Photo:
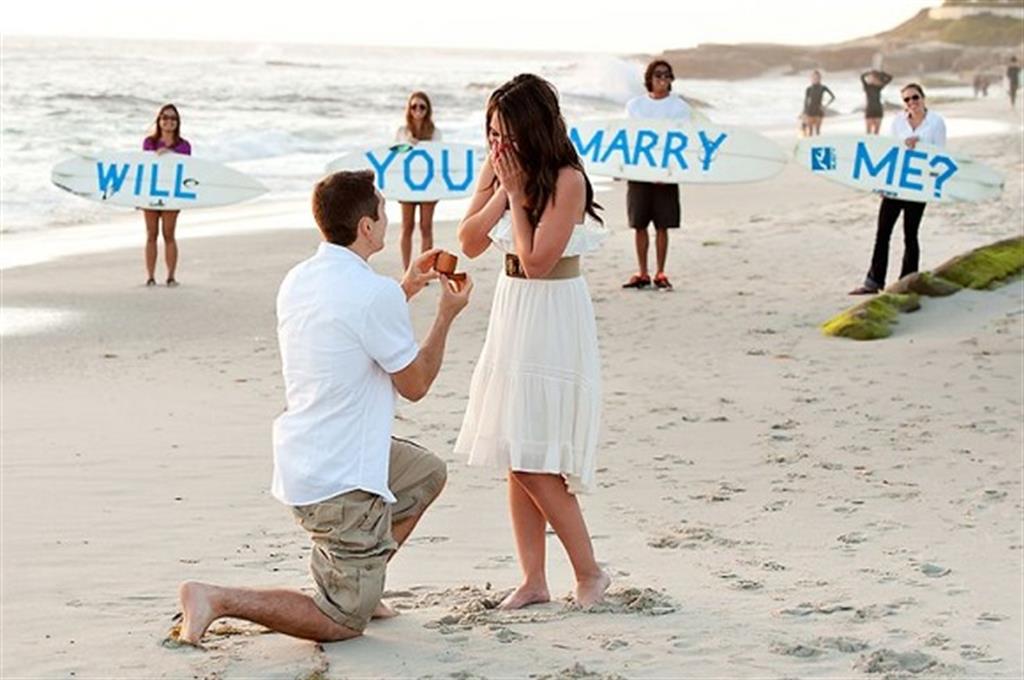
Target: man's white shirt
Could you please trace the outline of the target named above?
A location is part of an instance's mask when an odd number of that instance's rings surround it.
[[[344,247],[322,242],[315,255],[294,267],[284,278],[277,296],[278,334],[288,409],[275,420],[273,430],[274,466],[272,494],[283,503],[294,506],[318,502],[349,491],[362,490],[382,496],[388,502],[396,501],[388,486],[388,470],[396,394],[390,375],[407,367],[419,353],[404,292],[395,280],[376,274],[363,258]]]

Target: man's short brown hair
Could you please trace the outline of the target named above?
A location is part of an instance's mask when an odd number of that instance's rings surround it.
[[[313,191],[312,202],[313,216],[327,242],[342,246],[348,246],[356,240],[358,224],[361,217],[369,217],[376,221],[379,217],[379,199],[374,186],[374,173],[368,169],[359,171],[341,171],[330,175],[318,182]]]

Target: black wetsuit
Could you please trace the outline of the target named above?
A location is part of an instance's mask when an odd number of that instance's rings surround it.
[[[835,96],[827,86],[820,84],[813,84],[805,90],[804,115],[811,117],[824,117],[823,99],[824,93],[828,93],[834,101]]]
[[[882,89],[892,80],[892,76],[882,71],[871,71],[861,74],[861,80],[866,96],[867,101],[865,111],[865,118],[882,118],[884,114],[884,109],[880,97]],[[873,73],[879,79],[880,84],[876,85],[869,83],[866,78]]]

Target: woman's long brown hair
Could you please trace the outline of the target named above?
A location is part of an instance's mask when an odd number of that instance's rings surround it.
[[[162,135],[160,124],[160,119],[165,111],[173,111],[177,119],[177,124],[174,131],[174,142],[172,146],[176,146],[182,140],[181,131],[181,117],[179,112],[175,105],[168,103],[160,108],[156,116],[151,132],[148,136],[148,139],[155,143],[159,141]]]
[[[601,222],[596,210],[602,208],[594,200],[593,188],[584,170],[582,162],[568,135],[565,123],[559,108],[557,91],[551,83],[534,74],[521,74],[495,90],[488,102],[486,114],[487,135],[494,115],[498,115],[515,146],[514,150],[526,177],[524,189],[526,209],[531,223],[536,229],[547,204],[556,200],[556,182],[561,168],[570,167],[582,173],[586,184],[585,212]]]
[[[421,91],[416,91],[411,94],[407,101],[405,115],[407,128],[414,139],[422,141],[431,140],[435,131],[435,126],[432,120],[432,105],[430,100],[426,93]],[[413,103],[417,99],[421,100],[425,103],[427,108],[425,116],[419,126],[413,116],[411,107]]]

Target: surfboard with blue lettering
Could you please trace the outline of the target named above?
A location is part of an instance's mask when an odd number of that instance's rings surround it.
[[[636,181],[686,184],[691,183],[738,183],[764,180],[778,174],[788,162],[787,154],[776,144],[767,138],[750,130],[698,121],[619,119],[582,121],[569,125],[570,139],[591,174]]]
[[[795,150],[795,160],[815,175],[860,190],[898,199],[925,202],[959,201],[974,202],[995,198],[1003,191],[1004,177],[999,171],[965,157],[931,145],[919,144],[912,150],[893,137],[854,135],[824,135],[801,140]]]
[[[266,192],[267,188],[255,179],[223,165],[190,156],[168,153],[112,151],[70,158],[53,167],[50,180],[58,187],[86,199],[119,206],[163,210],[175,210],[221,206],[248,200]]]
[[[396,144],[358,149],[343,155],[328,164],[327,172],[367,169],[375,173],[377,187],[387,199],[407,202],[428,202],[466,197],[473,193],[476,181],[487,155],[483,148],[458,143],[425,141],[415,144]]]

